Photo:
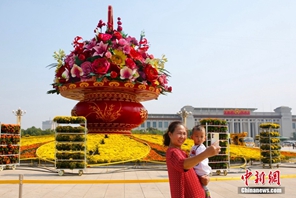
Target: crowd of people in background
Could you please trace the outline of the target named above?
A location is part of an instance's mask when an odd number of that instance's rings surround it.
[[[293,147],[291,148],[296,149],[296,142],[286,141],[285,141],[281,143],[282,147]]]

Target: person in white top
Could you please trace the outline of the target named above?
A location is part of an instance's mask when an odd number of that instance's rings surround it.
[[[191,148],[190,153],[190,157],[192,157],[198,155],[203,152],[206,148],[204,144],[203,144],[206,140],[205,128],[203,126],[199,125],[193,127],[191,135],[191,140],[192,138],[194,142],[194,146]],[[212,170],[210,166],[208,164],[209,161],[208,158],[206,158],[194,167],[194,169],[198,177],[205,175],[207,175],[209,176]],[[210,198],[210,193],[208,188],[206,187],[208,186],[203,186],[204,190],[205,190],[206,198]]]

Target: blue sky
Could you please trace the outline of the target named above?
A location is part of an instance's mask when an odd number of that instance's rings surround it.
[[[58,95],[49,95],[45,93],[51,88],[54,76],[54,69],[49,69],[45,66],[55,62],[52,56],[54,51],[62,49],[68,54],[72,49],[72,42],[75,36],[81,36],[86,40],[93,38],[93,31],[100,19],[107,21],[107,6],[112,4],[114,17],[121,17],[124,32],[138,38],[143,29],[150,44],[149,53],[159,58],[163,53],[169,59],[165,67],[171,72],[170,84],[173,88],[173,93],[159,97],[159,99],[142,103],[150,113],[175,113],[187,104],[197,107],[256,108],[261,112],[269,112],[280,106],[288,106],[292,108],[292,113],[296,116],[296,93],[295,89],[296,81],[296,1],[280,0],[209,0],[199,1],[179,0],[119,1],[111,0],[107,1],[95,0],[53,0],[49,1],[17,0],[12,1],[4,0],[0,2],[0,54],[1,59],[0,98],[0,123],[16,123],[16,118],[11,111],[20,108],[27,112],[22,119],[22,125],[24,129],[33,126],[41,128],[42,122],[52,118],[57,115],[70,115],[70,111],[77,102]]]

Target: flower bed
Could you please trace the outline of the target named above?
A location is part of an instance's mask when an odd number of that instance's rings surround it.
[[[146,140],[143,140],[134,136],[130,136],[134,139],[138,141],[147,143],[150,147],[151,149],[148,155],[141,160],[144,161],[154,161],[165,162],[166,160],[165,155],[167,148],[168,147],[164,147],[156,143],[153,143]]]
[[[150,151],[147,146],[132,139],[128,136],[118,135],[108,135],[108,139],[105,135],[101,134],[99,135],[88,135],[87,153],[88,163],[91,164],[118,162],[123,162],[132,159],[139,159],[145,161],[155,161],[164,162],[165,158],[164,155],[166,148],[162,144],[162,135],[140,135],[138,134],[132,135],[147,142],[151,149]],[[55,145],[53,141],[54,137],[50,136],[45,137],[41,136],[35,136],[37,137],[22,138],[21,155],[21,159],[36,157],[36,150],[39,146],[38,153],[38,157],[49,160],[54,160],[54,151]],[[248,161],[252,160],[259,161],[260,159],[260,148],[253,148],[230,144],[230,158],[231,164],[244,163],[244,158]],[[281,159],[296,158],[296,152],[281,151]],[[185,150],[189,148],[193,145],[193,141],[187,138],[186,143],[187,145],[182,149]]]
[[[36,152],[39,147],[47,143],[54,141],[54,136],[52,135],[47,135],[45,136],[37,136],[23,137],[21,142],[20,155],[20,159],[30,159],[35,158],[37,157]]]

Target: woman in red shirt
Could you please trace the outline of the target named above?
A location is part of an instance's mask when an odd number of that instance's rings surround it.
[[[169,126],[167,132],[163,135],[164,139],[164,145],[168,147],[166,154],[166,160],[168,172],[170,188],[171,196],[173,198],[204,198],[205,194],[204,190],[193,168],[196,165],[204,159],[215,155],[220,152],[220,147],[218,143],[214,145],[209,146],[204,152],[196,156],[189,158],[187,154],[183,151],[181,149],[182,144],[184,143],[187,137],[187,131],[185,127],[182,122],[178,121],[173,121]],[[201,178],[201,182],[205,185],[207,185],[209,181],[209,177],[206,176]]]

